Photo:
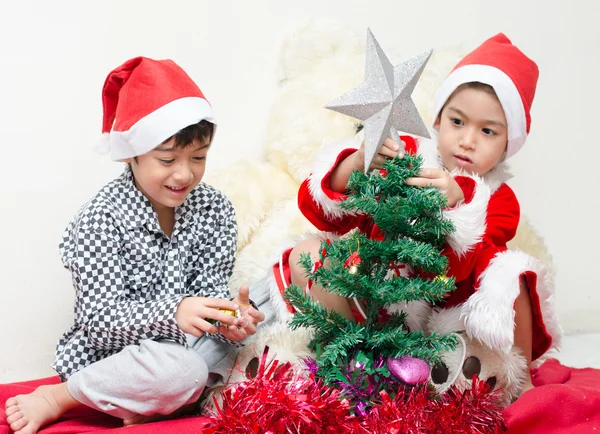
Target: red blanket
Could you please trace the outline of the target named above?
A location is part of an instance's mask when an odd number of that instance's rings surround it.
[[[536,387],[523,395],[513,404],[506,409],[504,414],[510,434],[577,434],[600,433],[600,370],[591,368],[577,369],[563,366],[556,360],[549,360],[533,373],[533,383]]]
[[[175,420],[157,422],[124,428],[121,420],[82,406],[66,414],[57,422],[39,431],[44,434],[73,433],[83,433],[94,432],[94,434],[105,434],[124,431],[128,434],[162,434],[166,433],[197,434],[201,432],[206,422],[205,418],[198,417],[182,418]],[[58,376],[43,379],[19,383],[0,385],[0,434],[7,434],[11,432],[6,422],[5,411],[5,401],[15,395],[29,393],[41,384],[54,384],[59,382]]]
[[[516,402],[506,409],[505,416],[509,434],[575,434],[600,433],[600,369],[578,369],[565,367],[555,360],[550,360],[534,373],[534,389],[526,393]],[[207,420],[201,417],[187,418],[153,423],[125,428],[122,428],[122,421],[85,408],[80,408],[68,413],[59,421],[41,430],[43,434],[60,433],[81,433],[92,432],[102,434],[126,429],[128,434],[190,433],[199,434]],[[29,393],[39,385],[55,383],[59,380],[55,377],[27,382],[0,385],[0,434],[8,434],[10,430],[6,423],[4,411],[4,403],[8,398],[17,394]]]

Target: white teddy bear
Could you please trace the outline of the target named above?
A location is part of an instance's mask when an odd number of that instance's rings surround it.
[[[331,23],[317,23],[301,27],[287,38],[280,53],[281,65],[279,91],[272,108],[270,118],[264,121],[268,128],[266,146],[256,146],[266,148],[266,162],[235,162],[229,170],[207,177],[206,181],[220,189],[232,200],[237,214],[239,229],[238,257],[230,285],[233,293],[243,284],[253,284],[265,276],[282,250],[306,234],[317,230],[301,215],[296,203],[299,185],[308,175],[316,154],[323,144],[356,134],[357,124],[352,118],[324,109],[326,103],[362,82],[364,67],[364,39],[356,34]],[[514,350],[508,354],[493,351],[467,338],[456,309],[432,311],[427,320],[428,331],[457,333],[461,343],[455,352],[443,355],[445,366],[432,368],[431,382],[441,391],[453,384],[460,384],[466,387],[474,374],[500,388],[507,404],[519,394],[524,368],[524,359]],[[310,338],[309,330],[290,331],[284,317],[279,317],[262,326],[250,345],[246,346],[238,357],[238,363],[227,383],[241,382],[254,371],[265,346],[270,346],[269,355],[280,360],[296,362],[310,355],[307,345]],[[413,94],[413,98],[426,124],[430,124],[434,92],[461,56],[461,52],[455,49],[435,50]],[[523,218],[516,237],[508,247],[519,249],[537,258],[551,269],[551,258],[546,251],[543,241]],[[244,190],[239,189],[239,178],[244,179]]]

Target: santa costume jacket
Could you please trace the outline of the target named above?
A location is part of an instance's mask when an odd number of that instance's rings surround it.
[[[491,348],[509,352],[514,343],[514,303],[520,292],[520,277],[524,278],[528,287],[532,305],[533,321],[532,359],[537,359],[559,343],[561,331],[554,311],[552,279],[548,270],[537,260],[523,252],[507,250],[506,244],[515,236],[520,216],[519,203],[513,191],[505,182],[511,177],[503,163],[482,177],[460,173],[452,174],[463,191],[465,199],[454,208],[444,210],[444,215],[453,222],[456,231],[448,236],[443,253],[449,260],[447,275],[455,278],[456,290],[443,303],[443,307],[460,306],[468,335],[480,340]],[[369,216],[342,209],[339,204],[347,196],[331,189],[330,175],[340,162],[357,150],[362,140],[358,137],[327,146],[319,155],[312,172],[299,189],[298,202],[301,212],[318,230],[342,235],[356,228],[372,238],[381,237],[381,232]],[[293,310],[281,301],[281,294],[290,283],[289,250],[283,253],[278,263],[273,266],[272,293],[279,303],[282,317]],[[407,152],[417,153],[424,158],[423,167],[441,167],[436,140],[424,140],[402,135]]]

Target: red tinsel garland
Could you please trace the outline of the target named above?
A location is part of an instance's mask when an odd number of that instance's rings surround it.
[[[261,367],[256,377],[245,382],[232,386],[223,392],[221,406],[215,401],[216,409],[210,411],[211,424],[203,431],[210,434],[248,433],[255,434],[317,433],[414,434],[437,433],[493,434],[503,432],[502,410],[498,404],[496,393],[490,393],[485,382],[474,379],[472,389],[464,391],[453,388],[439,399],[431,399],[431,392],[426,388],[413,388],[393,399],[383,391],[380,402],[373,406],[365,417],[360,418],[349,413],[349,402],[340,399],[338,390],[327,386],[310,376],[302,376],[295,373],[290,363],[280,364],[276,360],[266,363],[266,351],[262,357]]]
[[[202,433],[250,433],[255,434],[304,433],[338,433],[354,432],[356,418],[349,416],[349,402],[339,399],[340,391],[324,385],[310,376],[304,377],[295,373],[291,363],[280,364],[276,359],[266,364],[267,351],[264,352],[258,374],[255,378],[233,386],[222,393],[222,406],[215,400],[216,410],[211,411],[212,423],[204,429]]]
[[[405,395],[400,395],[393,399],[383,392],[381,403],[373,407],[360,424],[368,433],[413,434],[436,433],[496,434],[505,431],[502,415],[502,410],[498,403],[497,393],[489,393],[489,387],[485,382],[475,379],[472,388],[461,392],[457,387],[451,387],[447,393],[438,400],[431,399],[429,391],[425,388],[414,388]]]

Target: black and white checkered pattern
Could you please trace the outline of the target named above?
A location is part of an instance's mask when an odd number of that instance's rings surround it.
[[[203,183],[192,191],[182,206],[176,209],[173,234],[169,239],[161,230],[155,213],[148,199],[135,187],[131,171],[128,167],[121,176],[106,186],[83,208],[66,229],[59,247],[64,266],[71,271],[76,294],[75,307],[75,323],[62,337],[57,346],[54,368],[63,379],[86,366],[119,351],[127,345],[136,344],[145,339],[168,339],[187,345],[186,337],[175,322],[175,312],[180,301],[187,295],[223,298],[231,297],[227,284],[234,267],[237,238],[237,228],[234,210],[229,200],[219,191]],[[215,338],[239,346],[219,334]]]

